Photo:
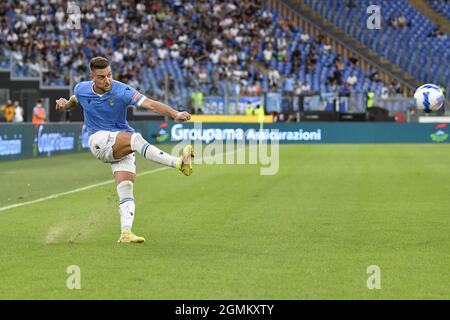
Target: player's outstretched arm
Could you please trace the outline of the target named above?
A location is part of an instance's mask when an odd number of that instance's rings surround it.
[[[188,112],[180,112],[175,110],[167,105],[157,101],[146,98],[145,98],[140,107],[146,108],[156,112],[164,116],[168,116],[172,117],[175,121],[180,122],[184,122],[190,120],[191,116]]]
[[[61,98],[57,100],[56,101],[56,110],[70,110],[78,106],[79,106],[79,104],[75,95],[72,95],[69,100],[65,99],[66,98]]]

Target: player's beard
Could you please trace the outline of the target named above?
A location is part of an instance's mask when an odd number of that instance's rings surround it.
[[[105,92],[107,92],[111,90],[112,84],[111,82],[108,86],[105,86],[101,89]]]
[[[102,92],[102,94],[103,94],[111,90],[112,86],[112,83],[108,85],[110,86],[106,87],[105,85],[103,86],[99,86],[95,84],[95,86],[97,90]]]

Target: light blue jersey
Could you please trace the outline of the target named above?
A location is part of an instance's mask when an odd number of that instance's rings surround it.
[[[84,114],[84,120],[89,136],[98,131],[104,130],[114,132],[119,131],[134,132],[134,128],[130,127],[126,119],[128,106],[134,105],[139,106],[146,97],[131,87],[118,81],[113,80],[111,90],[102,95],[95,93],[93,89],[94,81],[86,81],[78,83],[74,89],[74,93],[80,105],[82,106]]]

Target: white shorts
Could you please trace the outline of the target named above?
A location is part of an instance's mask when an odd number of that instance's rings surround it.
[[[112,170],[113,174],[118,171],[126,171],[131,173],[136,174],[135,158],[135,154],[132,153],[120,159],[114,159],[113,152],[113,145],[115,144],[116,138],[119,132],[99,131],[89,137],[89,145],[91,153],[98,159],[106,163],[111,163]]]

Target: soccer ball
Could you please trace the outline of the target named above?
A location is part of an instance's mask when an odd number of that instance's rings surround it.
[[[414,102],[417,107],[427,113],[437,112],[443,107],[445,100],[444,94],[438,86],[433,84],[425,84],[417,89],[414,95]]]

